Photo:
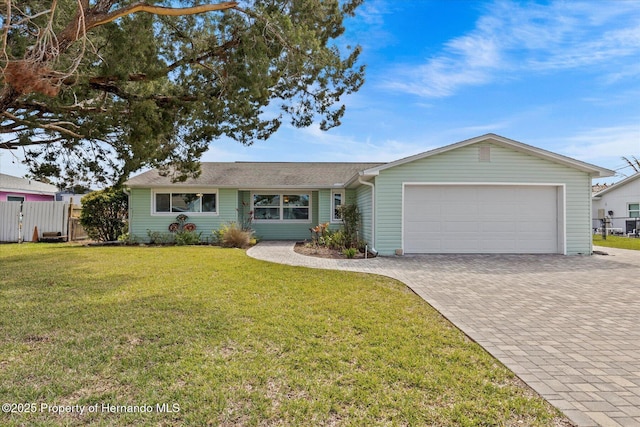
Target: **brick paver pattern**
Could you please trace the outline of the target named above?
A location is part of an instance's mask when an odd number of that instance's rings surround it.
[[[380,274],[400,280],[515,373],[519,377],[579,426],[640,426],[640,252],[605,248],[594,248],[609,254],[588,256],[531,255],[408,255],[397,257],[381,257],[365,260],[341,260],[310,257],[294,253],[293,242],[262,242],[248,251],[249,256],[278,263],[328,269],[337,269]]]

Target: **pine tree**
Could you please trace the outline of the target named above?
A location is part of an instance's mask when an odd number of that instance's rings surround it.
[[[240,3],[230,2],[201,5],[197,0],[134,2],[127,0],[6,0],[4,17],[0,17],[3,30],[0,88],[0,131],[10,139],[0,140],[0,148],[23,148],[33,176],[64,180],[66,185],[91,182],[92,178],[119,185],[132,173],[146,166],[176,170],[176,180],[199,174],[198,161],[211,142],[225,135],[245,145],[270,137],[285,120],[300,128],[318,121],[323,130],[339,125],[345,110],[340,98],[359,89],[364,82],[364,66],[357,63],[361,48],[343,46],[344,18],[352,16],[363,0],[254,0]]]

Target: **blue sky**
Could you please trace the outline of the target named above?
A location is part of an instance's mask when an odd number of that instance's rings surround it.
[[[365,0],[356,17],[348,21],[344,44],[360,44],[363,48],[361,62],[367,64],[366,82],[359,92],[346,98],[347,111],[340,127],[322,133],[317,125],[297,130],[285,124],[271,139],[246,147],[230,140],[218,140],[203,157],[204,161],[390,161],[491,132],[535,146],[618,171],[622,175],[599,182],[612,182],[632,173],[621,157],[640,156],[640,0],[605,0],[525,2],[520,1],[424,0]],[[21,175],[27,171],[6,152],[0,156],[0,172]]]

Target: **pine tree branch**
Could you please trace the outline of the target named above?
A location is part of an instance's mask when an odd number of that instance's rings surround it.
[[[6,111],[0,114],[1,115],[15,122],[20,124],[25,125],[31,128],[40,128],[46,130],[55,131],[81,140],[83,136],[64,127],[62,125],[72,126],[76,126],[74,123],[68,122],[42,123],[38,122],[34,123],[27,120],[22,119]]]
[[[144,12],[157,15],[170,16],[179,16],[190,15],[235,8],[239,4],[236,2],[226,2],[215,4],[209,4],[183,8],[173,8],[150,5],[144,2],[140,2],[121,9],[117,10],[88,23],[86,30],[111,22],[121,17],[140,12]]]

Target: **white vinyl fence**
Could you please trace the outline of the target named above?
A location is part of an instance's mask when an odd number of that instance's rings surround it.
[[[68,230],[70,204],[65,202],[45,201],[39,201],[37,202],[0,202],[0,242],[16,242],[23,241],[28,242],[32,240],[36,226],[38,231],[38,237],[42,239],[43,233],[60,232],[62,236],[67,236]]]

